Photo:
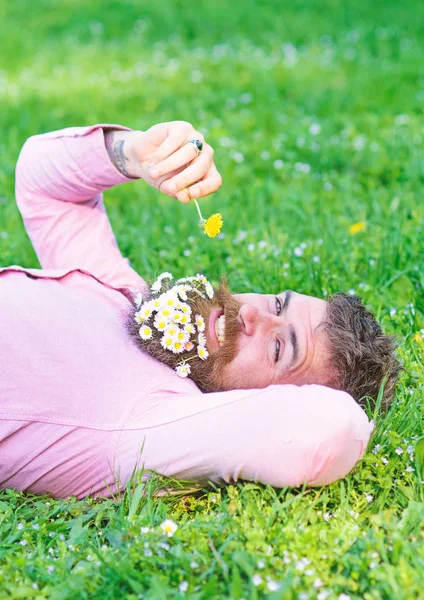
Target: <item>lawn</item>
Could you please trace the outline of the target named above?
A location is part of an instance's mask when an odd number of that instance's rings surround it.
[[[291,289],[322,297],[339,290],[360,294],[388,331],[398,336],[398,357],[405,368],[392,407],[386,415],[375,415],[377,426],[364,459],[346,479],[321,490],[280,490],[250,483],[191,493],[189,484],[175,485],[174,495],[157,496],[164,482],[156,477],[145,487],[136,480],[117,498],[104,501],[39,498],[8,490],[0,491],[0,598],[48,599],[131,599],[202,598],[330,600],[423,598],[424,581],[424,452],[417,442],[423,434],[424,258],[424,31],[421,2],[314,0],[224,2],[167,0],[154,2],[83,0],[0,0],[0,265],[39,266],[14,202],[14,166],[21,146],[29,135],[68,126],[107,122],[143,129],[157,122],[179,119],[192,121],[212,145],[224,183],[219,193],[201,202],[204,215],[220,211],[224,217],[223,235],[213,241],[200,233],[195,206],[181,205],[138,182],[109,191],[106,196],[109,215],[122,252],[146,279],[166,269],[179,276],[202,271],[215,283],[224,271],[233,290],[263,292]],[[169,538],[161,526],[168,518],[178,525]]]

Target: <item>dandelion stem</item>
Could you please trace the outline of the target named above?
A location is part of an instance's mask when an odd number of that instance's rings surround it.
[[[201,213],[200,208],[196,199],[194,198],[191,199],[194,201],[196,208],[198,212],[201,223],[202,224],[204,224],[206,222]]]

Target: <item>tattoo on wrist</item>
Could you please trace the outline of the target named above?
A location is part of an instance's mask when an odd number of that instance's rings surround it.
[[[131,174],[128,172],[126,163],[129,163],[129,158],[125,155],[124,148],[125,140],[116,140],[114,132],[107,132],[105,138],[106,148],[110,159],[118,171],[119,170],[125,177],[132,178]]]

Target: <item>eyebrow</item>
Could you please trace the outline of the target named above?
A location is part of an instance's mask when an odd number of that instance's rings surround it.
[[[293,354],[289,369],[293,366],[296,361],[298,357],[299,349],[296,331],[292,325],[291,325],[289,329],[290,333],[290,339],[292,346],[293,350]],[[288,309],[291,300],[293,296],[291,291],[289,289],[285,295],[283,306],[283,312],[286,313]]]

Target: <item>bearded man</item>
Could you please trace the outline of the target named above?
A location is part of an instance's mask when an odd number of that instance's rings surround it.
[[[166,271],[150,288],[120,254],[104,207],[102,191],[138,178],[185,203],[217,191],[222,181],[213,161],[213,150],[190,124],[178,121],[156,125],[143,133],[112,125],[72,128],[29,138],[20,154],[16,176],[16,199],[42,269],[27,269],[16,266],[0,269],[0,335],[2,351],[0,359],[0,486],[61,497],[108,496],[124,486],[137,467],[204,484],[251,480],[278,486],[325,485],[346,475],[364,453],[373,427],[358,402],[364,395],[375,398],[385,378],[385,403],[390,401],[398,370],[392,339],[385,335],[357,298],[337,294],[329,302],[289,291],[277,294],[231,294],[224,281],[215,292],[202,274],[175,280]]]

